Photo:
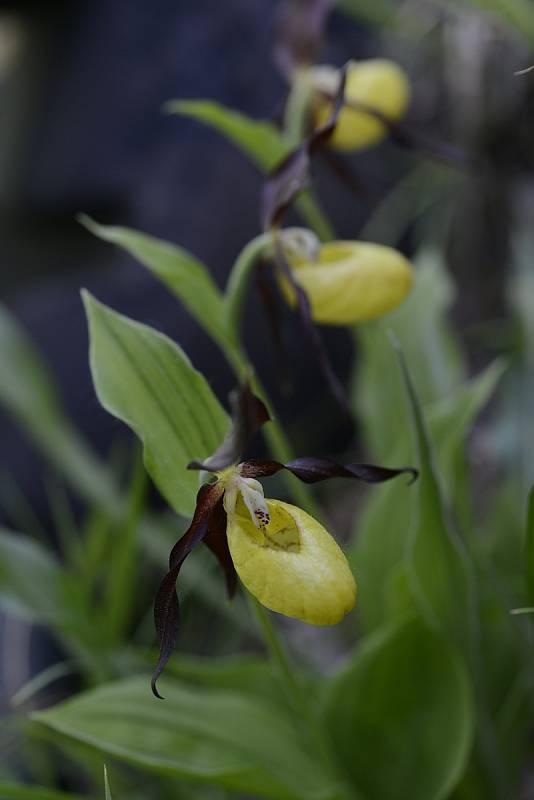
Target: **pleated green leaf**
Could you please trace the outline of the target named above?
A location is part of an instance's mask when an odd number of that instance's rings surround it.
[[[263,171],[269,171],[275,167],[289,151],[290,144],[271,122],[264,120],[254,120],[239,112],[230,109],[216,102],[207,100],[173,100],[166,104],[165,109],[170,113],[191,117],[215,129],[245,152],[254,163]]]
[[[335,751],[355,786],[367,800],[440,800],[447,797],[462,773],[470,750],[473,732],[473,707],[469,683],[462,663],[443,638],[416,619],[382,629],[365,640],[354,657],[334,679],[327,695],[323,715],[334,744]]]
[[[145,325],[133,321],[113,311],[84,292],[84,299],[90,330],[90,360],[94,384],[100,401],[104,408],[130,426],[143,442],[145,467],[162,494],[179,515],[190,516],[194,509],[199,476],[185,468],[192,459],[203,459],[213,452],[223,439],[228,426],[227,416],[202,375],[194,369],[185,353],[166,336]]]
[[[203,328],[223,349],[235,347],[235,342],[226,323],[222,295],[205,266],[186,250],[170,243],[124,227],[101,225],[83,214],[79,220],[98,238],[121,247],[146,267],[174,293]]]
[[[391,456],[399,435],[398,410],[404,406],[405,390],[393,349],[384,331],[391,329],[401,343],[408,364],[417,365],[416,384],[420,401],[425,408],[447,396],[465,379],[466,371],[459,341],[448,318],[456,293],[441,256],[434,251],[426,251],[417,256],[414,288],[406,301],[382,320],[355,327],[355,334],[359,355],[354,382],[354,404],[367,446],[373,458],[381,462]]]
[[[8,782],[0,782],[0,796],[1,800],[83,800],[82,795],[74,794],[57,790],[54,790],[39,786],[29,786],[21,784]]]
[[[0,404],[5,407],[21,429],[65,477],[72,486],[91,502],[100,507],[115,510],[118,504],[117,492],[106,466],[101,464],[67,417],[52,374],[42,356],[18,322],[5,308],[0,305]]]
[[[234,791],[279,800],[329,800],[336,797],[335,789],[318,763],[317,754],[311,751],[289,718],[262,698],[230,690],[223,691],[192,686],[168,679],[164,681],[165,701],[158,701],[150,693],[146,677],[125,680],[90,691],[47,711],[33,715],[36,720],[59,733],[97,749],[109,756],[173,777],[196,780],[222,786]]]
[[[399,355],[412,417],[412,425],[418,456],[419,478],[415,486],[414,517],[407,550],[408,568],[413,594],[420,611],[428,623],[440,630],[469,652],[472,645],[474,603],[472,570],[464,545],[447,517],[442,494],[437,475],[433,450],[423,413],[409,372],[400,350]]]
[[[526,550],[527,589],[528,605],[534,605],[534,487],[532,487],[529,493],[527,511],[525,551]]]
[[[32,622],[49,623],[56,621],[65,615],[62,603],[63,598],[61,593],[62,577],[61,568],[51,553],[29,537],[0,527],[0,606],[21,615]]]
[[[370,630],[382,624],[397,604],[395,583],[397,570],[404,564],[408,539],[411,535],[412,508],[417,499],[418,486],[406,487],[401,481],[376,487],[370,495],[363,513],[357,523],[358,535],[350,552],[350,563],[357,577],[362,598],[372,594],[373,602],[360,604],[360,613],[366,629]],[[466,496],[468,488],[465,446],[471,429],[478,415],[490,399],[503,373],[505,364],[498,359],[469,382],[464,383],[441,399],[425,407],[424,416],[435,455],[435,461],[443,486],[444,496],[462,519],[469,514],[470,497]],[[407,463],[414,460],[408,416],[405,423],[397,424],[396,441],[384,463]],[[385,343],[379,340],[386,337],[377,336],[376,347],[380,350]]]

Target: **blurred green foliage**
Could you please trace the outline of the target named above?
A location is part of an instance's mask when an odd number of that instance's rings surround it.
[[[50,490],[56,548],[23,527],[28,514],[20,514],[20,531],[0,529],[0,607],[9,616],[49,630],[61,648],[62,658],[15,692],[2,748],[16,747],[17,759],[0,771],[0,798],[55,800],[82,797],[131,798],[191,798],[268,797],[277,800],[406,800],[512,800],[532,766],[528,760],[532,713],[534,628],[530,615],[509,612],[534,605],[534,517],[531,487],[534,477],[531,419],[534,341],[532,233],[519,230],[507,298],[515,335],[502,340],[493,331],[484,367],[472,375],[469,349],[451,317],[457,295],[440,236],[417,231],[416,287],[407,301],[383,320],[358,326],[353,332],[356,354],[349,398],[369,460],[388,465],[416,463],[421,477],[411,488],[402,480],[369,490],[351,519],[347,554],[359,585],[359,608],[334,632],[335,649],[343,657],[323,671],[316,669],[310,646],[297,646],[292,627],[286,629],[298,702],[292,704],[282,675],[264,654],[260,633],[241,596],[231,605],[222,602],[223,587],[210,556],[195,553],[180,577],[184,613],[180,647],[161,682],[165,703],[150,695],[148,675],[154,662],[151,599],[171,546],[192,512],[199,476],[184,469],[186,461],[208,455],[220,443],[228,426],[227,414],[180,347],[153,329],[123,317],[86,294],[94,384],[102,405],[134,430],[144,447],[103,464],[68,419],[53,378],[37,350],[7,311],[0,308],[0,402],[50,463],[59,478],[85,502],[85,513],[75,522],[66,493]],[[239,314],[227,314],[228,297],[217,289],[206,266],[182,249],[131,230],[102,226],[84,217],[85,225],[101,238],[125,249],[166,285],[213,340],[239,376],[249,368],[239,332]],[[288,138],[269,122],[251,120],[211,101],[172,101],[166,109],[212,126],[265,172],[289,152]],[[375,212],[366,229],[388,230],[394,244],[418,219],[420,208],[410,204],[396,217],[408,185],[405,176]],[[534,10],[522,0],[471,1],[530,40],[534,42]],[[382,30],[404,24],[394,3],[342,1],[339,7]],[[431,170],[417,174],[441,200],[431,212],[441,222],[463,179],[439,180]],[[299,215],[324,238],[332,228],[309,191],[298,200]],[[180,519],[147,507],[147,473]],[[250,265],[240,262],[228,282],[240,305]],[[288,448],[282,431],[273,427],[268,435],[271,448]],[[51,690],[67,677],[77,683],[60,689],[59,702],[50,704]],[[316,503],[303,488],[295,502]],[[36,786],[16,783],[21,770]],[[78,795],[55,790],[67,782]]]

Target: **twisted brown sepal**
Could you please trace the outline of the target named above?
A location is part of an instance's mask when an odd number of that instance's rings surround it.
[[[315,152],[327,143],[335,128],[340,113],[345,101],[344,97],[347,65],[340,70],[340,83],[334,100],[331,114],[325,125],[317,129],[296,148],[287,155],[282,161],[269,175],[263,187],[262,200],[262,224],[265,231],[276,229],[280,224],[283,217],[301,191],[306,188],[310,181],[311,160]]]
[[[206,536],[211,523],[211,515],[217,503],[221,498],[222,488],[219,484],[203,485],[197,495],[197,500],[193,519],[189,528],[174,546],[169,557],[169,570],[161,582],[156,595],[154,606],[154,620],[159,642],[159,658],[152,676],[151,687],[154,695],[160,699],[164,698],[159,694],[156,684],[175,646],[180,614],[178,598],[176,591],[176,581],[182,565],[185,559],[189,554]]]
[[[385,114],[371,105],[360,101],[345,98],[344,105],[349,108],[372,116],[384,125],[392,139],[400,146],[413,151],[424,154],[434,159],[459,169],[471,169],[478,166],[477,158],[471,154],[454,145],[436,140],[422,132],[403,122],[393,120]],[[335,102],[337,95],[320,92],[329,102]]]
[[[335,4],[335,0],[287,0],[281,6],[278,15],[275,31],[275,39],[274,56],[276,64],[284,76],[289,78],[297,68],[312,64],[318,57],[323,41],[326,24],[330,13]]]
[[[297,308],[303,329],[310,344],[314,349],[319,367],[328,385],[340,408],[347,419],[351,420],[351,411],[341,382],[335,373],[319,331],[313,321],[311,307],[307,293],[297,281],[291,268],[286,259],[279,237],[275,235],[274,249],[276,264],[288,282],[292,287],[297,300]]]
[[[292,383],[290,373],[287,350],[282,332],[282,328],[279,301],[279,293],[273,285],[271,265],[263,261],[258,264],[256,272],[256,283],[258,294],[267,323],[272,349],[272,354],[275,360],[279,377],[281,391],[284,392]]]
[[[328,458],[304,457],[283,464],[279,462],[270,460],[249,460],[242,463],[240,467],[241,476],[255,478],[272,476],[284,468],[306,483],[311,484],[325,480],[340,477],[356,479],[371,483],[381,483],[392,479],[402,474],[411,474],[410,484],[418,478],[418,471],[411,467],[389,468],[368,464],[353,464],[341,465]]]
[[[220,447],[210,456],[202,462],[196,460],[189,463],[186,468],[218,472],[233,464],[237,463],[249,444],[254,435],[270,418],[269,413],[264,403],[253,393],[249,383],[245,383],[238,389],[231,393],[230,402],[232,409],[232,423],[229,431]]]
[[[332,392],[346,417],[351,418],[349,407],[343,388],[333,369],[319,332],[313,322],[310,302],[306,292],[296,280],[285,256],[278,232],[279,227],[285,214],[301,191],[308,185],[311,177],[311,163],[313,154],[326,144],[335,129],[340,112],[343,107],[347,65],[341,69],[339,86],[333,105],[332,112],[326,124],[311,134],[302,144],[289,154],[269,176],[264,186],[262,198],[262,220],[264,229],[272,232],[276,265],[293,289],[297,302],[297,308],[302,325],[307,337],[317,356],[319,366]]]
[[[237,574],[231,557],[226,533],[227,517],[223,502],[222,496],[217,502],[212,511],[209,518],[207,532],[204,538],[204,544],[208,547],[218,560],[225,574],[228,597],[232,598],[235,594],[237,586]]]

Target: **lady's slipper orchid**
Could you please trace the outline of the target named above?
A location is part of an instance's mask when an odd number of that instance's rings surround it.
[[[155,622],[160,644],[160,655],[152,680],[153,693],[160,698],[155,684],[175,646],[179,617],[179,607],[175,584],[182,564],[193,548],[202,541],[213,551],[225,571],[229,596],[235,593],[237,575],[250,593],[269,609],[317,625],[334,625],[353,607],[356,597],[356,585],[345,556],[325,528],[300,508],[275,499],[265,499],[262,485],[257,478],[270,476],[285,468],[305,482],[312,483],[334,477],[349,477],[371,482],[383,482],[404,473],[417,474],[412,468],[387,469],[379,466],[351,464],[343,466],[324,458],[301,458],[285,464],[269,460],[238,461],[242,451],[252,436],[270,417],[264,405],[246,385],[233,400],[233,424],[225,440],[215,453],[203,462],[191,462],[189,468],[209,471],[215,476],[215,482],[203,485],[198,492],[196,508],[190,527],[172,549],[169,560],[169,570],[160,585],[155,600]]]
[[[319,246],[314,254],[303,248],[299,253],[298,246],[286,246],[285,230],[281,233],[284,244],[284,253],[295,280],[306,294],[310,304],[312,317],[315,322],[334,325],[352,324],[373,319],[390,311],[402,302],[411,288],[413,281],[413,272],[410,264],[401,253],[389,247],[372,243],[353,241],[332,241]],[[282,291],[290,304],[295,305],[296,299],[294,288],[282,273],[280,280]]]
[[[351,61],[347,71],[345,89],[345,105],[339,116],[334,130],[329,140],[329,146],[344,151],[354,151],[369,147],[380,141],[387,133],[387,122],[397,122],[405,113],[410,97],[410,86],[404,71],[394,62],[384,59],[373,59],[359,62]],[[320,127],[330,118],[332,107],[332,99],[336,93],[340,78],[339,71],[331,66],[317,66],[310,69],[310,78],[316,93],[313,109],[315,126]]]

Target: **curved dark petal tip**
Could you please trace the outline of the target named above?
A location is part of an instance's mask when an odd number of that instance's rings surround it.
[[[410,474],[410,477],[408,481],[407,485],[411,485],[418,479],[419,475],[419,470],[415,468],[407,468],[403,471]]]
[[[262,400],[254,394],[249,383],[245,381],[241,386],[230,394],[230,401],[232,412],[230,429],[222,443],[213,454],[208,457],[204,462],[193,461],[187,466],[191,469],[203,469],[213,472],[218,472],[237,462],[258,430],[270,419],[269,412]]]
[[[156,674],[154,674],[151,680],[151,689],[153,694],[156,698],[160,700],[164,700],[165,699],[159,692],[157,688],[157,681],[161,673],[159,672]]]
[[[209,467],[207,467],[203,462],[196,460],[194,460],[188,463],[186,468],[189,470],[205,470],[209,471]]]

